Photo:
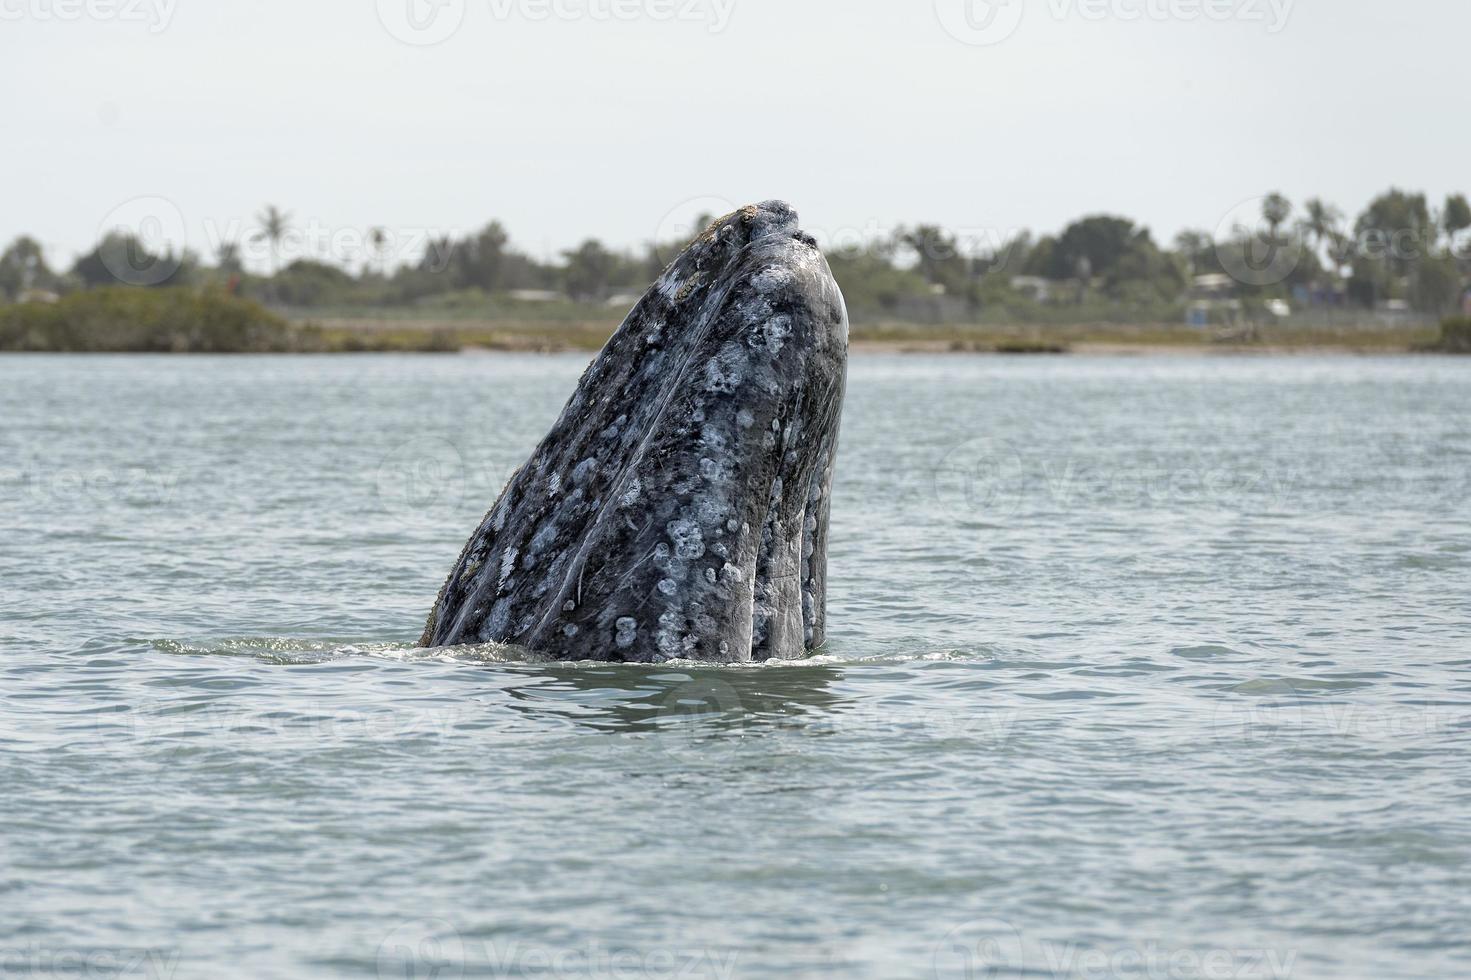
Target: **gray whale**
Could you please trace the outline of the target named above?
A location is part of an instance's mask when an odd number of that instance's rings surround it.
[[[846,375],[848,323],[844,299],[814,239],[799,230],[796,212],[782,202],[765,202],[718,219],[682,253],[644,295],[587,370],[551,431],[510,481],[468,542],[438,596],[421,640],[422,646],[507,642],[559,660],[658,662],[674,659],[727,662],[798,658],[824,643],[826,563],[831,486]]]

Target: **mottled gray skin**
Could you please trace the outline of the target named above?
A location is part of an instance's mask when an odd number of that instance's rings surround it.
[[[515,644],[555,659],[645,662],[685,659],[728,662],[800,657],[824,641],[826,554],[831,483],[846,374],[848,322],[844,300],[819,249],[786,203],[766,202],[719,219],[682,253],[639,302],[584,375],[554,427],[510,482],[466,546],[436,601],[420,644],[428,647],[492,641]]]

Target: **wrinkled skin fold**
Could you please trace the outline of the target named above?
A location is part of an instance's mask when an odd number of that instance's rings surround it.
[[[561,660],[657,662],[673,659],[729,662],[801,657],[822,644],[825,633],[826,558],[831,487],[846,374],[848,323],[843,298],[820,251],[785,203],[771,202],[744,208],[717,221],[683,252],[647,292],[587,370],[552,430],[513,477],[463,550],[437,599],[420,643],[427,646],[504,641]]]

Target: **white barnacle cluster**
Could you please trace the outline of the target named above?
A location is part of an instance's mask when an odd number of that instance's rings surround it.
[[[781,423],[779,418],[773,418],[770,429],[763,434],[763,446],[767,449],[774,449],[777,443],[777,435],[781,430]]]
[[[545,551],[553,542],[557,535],[557,526],[555,522],[549,521],[540,527],[533,536],[529,546],[530,553],[539,554]]]
[[[687,560],[697,559],[705,555],[705,545],[701,529],[697,523],[688,519],[679,519],[669,523],[665,529],[674,545],[674,551],[677,557]]]
[[[700,433],[700,445],[714,454],[723,455],[727,452],[728,442],[725,433],[717,426],[703,426]],[[704,421],[704,412],[697,413],[700,417],[694,421]]]
[[[764,268],[754,276],[752,281],[755,289],[763,295],[772,293],[790,284],[794,278],[791,269],[783,265],[772,265]]]
[[[726,394],[733,393],[744,380],[744,360],[737,351],[727,347],[706,363],[704,370],[706,391]]]
[[[793,329],[791,316],[780,314],[767,319],[763,326],[763,334],[767,349],[774,355],[779,354],[792,334]]]
[[[572,479],[574,484],[585,485],[591,476],[597,472],[598,462],[596,458],[590,457],[581,461],[573,470]]]

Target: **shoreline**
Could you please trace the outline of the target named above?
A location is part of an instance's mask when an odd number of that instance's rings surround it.
[[[445,317],[385,318],[355,315],[313,316],[298,310],[294,316],[221,295],[111,289],[75,294],[55,304],[0,307],[0,352],[72,353],[457,353],[461,352],[594,353],[603,347],[622,321],[608,318]],[[1162,322],[968,323],[861,322],[849,326],[849,347],[854,354],[943,354],[1119,357],[1426,354],[1471,350],[1450,327],[1346,321],[1340,324],[1325,320],[1268,324],[1231,330],[1199,328]]]
[[[1065,350],[1023,351],[960,347],[939,342],[921,343],[865,340],[850,341],[849,352],[858,357],[885,355],[979,357],[1001,359],[1067,357],[1104,358],[1230,358],[1315,356],[1346,357],[1466,357],[1462,352],[1410,347],[1355,347],[1340,345],[1197,345],[1098,343],[1075,344]],[[490,345],[472,344],[455,347],[366,347],[355,349],[275,351],[137,350],[0,350],[0,357],[67,356],[93,357],[100,356],[237,357],[244,356],[281,357],[400,355],[443,356],[479,356],[505,354],[550,356],[568,354],[595,355],[602,348],[529,342]]]
[[[998,356],[1050,356],[1067,354],[1097,356],[1264,355],[1303,353],[1356,355],[1426,353],[1440,339],[1438,329],[1365,323],[1343,326],[1320,324],[1262,327],[1249,339],[1176,324],[1152,323],[1126,324],[1087,322],[1051,325],[1021,324],[921,324],[889,321],[850,325],[850,350],[856,353],[983,354]],[[537,352],[598,351],[620,322],[588,320],[558,321],[429,318],[402,320],[347,317],[299,318],[294,324],[319,331],[333,350],[483,350]]]

